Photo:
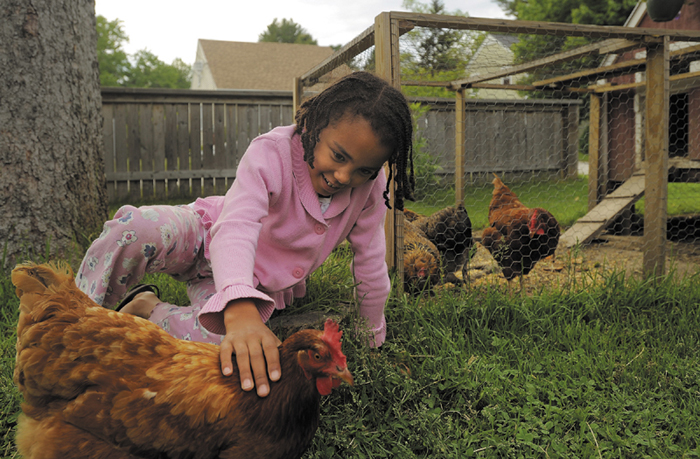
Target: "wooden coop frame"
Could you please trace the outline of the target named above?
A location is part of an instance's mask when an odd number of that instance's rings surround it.
[[[293,102],[295,111],[301,102],[303,87],[313,85],[323,75],[373,46],[375,50],[376,73],[397,88],[401,89],[399,50],[399,37],[415,27],[432,27],[500,33],[538,34],[598,38],[602,41],[577,48],[487,74],[445,82],[431,82],[405,81],[404,85],[421,85],[442,86],[456,92],[456,147],[455,158],[456,202],[462,202],[464,194],[464,159],[466,141],[464,129],[464,91],[469,88],[529,90],[553,90],[592,94],[594,102],[602,91],[621,89],[616,87],[605,88],[594,85],[599,79],[646,70],[646,106],[645,147],[646,155],[644,191],[646,198],[643,268],[645,275],[662,275],[665,271],[665,257],[668,173],[669,168],[668,145],[669,92],[670,86],[669,63],[670,58],[669,45],[670,41],[700,41],[700,31],[586,25],[438,15],[404,12],[383,12],[376,16],[374,24],[322,62],[293,81]],[[639,48],[647,48],[647,57],[640,62],[621,64],[593,69],[523,85],[486,83],[491,80],[524,73],[557,63],[592,55],[616,54]],[[387,242],[387,264],[403,276],[403,214],[393,207],[393,211],[388,212],[385,225]],[[589,190],[598,190],[598,131],[591,125],[590,176]],[[700,88],[700,72],[675,76],[674,84]],[[591,205],[602,198],[595,193],[589,200]],[[579,81],[592,82],[590,86],[578,85]],[[578,123],[578,118],[573,116],[569,121]]]

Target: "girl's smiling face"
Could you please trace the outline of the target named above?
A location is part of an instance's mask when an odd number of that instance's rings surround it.
[[[380,170],[383,165],[390,157],[391,151],[381,143],[366,119],[360,116],[344,116],[334,124],[330,124],[320,132],[319,139],[314,150],[314,157],[313,168],[309,167],[312,182],[315,192],[322,196],[330,196],[344,189],[357,187],[365,183]]]

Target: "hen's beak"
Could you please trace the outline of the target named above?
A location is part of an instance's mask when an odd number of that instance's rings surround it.
[[[336,378],[341,380],[345,382],[351,386],[353,386],[353,377],[351,373],[349,371],[347,367],[343,368],[336,366],[336,368],[337,372],[331,376],[334,378]]]

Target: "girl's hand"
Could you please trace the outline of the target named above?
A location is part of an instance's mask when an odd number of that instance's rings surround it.
[[[268,396],[270,389],[268,380],[277,381],[281,376],[278,346],[282,343],[263,322],[253,301],[248,299],[242,299],[229,302],[224,312],[224,319],[226,330],[226,334],[220,346],[221,371],[226,377],[232,373],[232,354],[235,354],[241,382],[242,389],[248,391],[257,386],[257,394],[262,397]]]

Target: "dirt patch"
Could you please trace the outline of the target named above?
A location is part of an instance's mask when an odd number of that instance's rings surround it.
[[[604,279],[606,273],[612,271],[624,271],[627,276],[643,276],[643,238],[639,236],[620,236],[607,234],[582,247],[565,250],[557,250],[556,255],[540,261],[530,273],[523,278],[523,290],[527,293],[538,291],[547,286],[571,287],[582,286]],[[481,244],[476,242],[477,250],[470,262],[467,272],[461,274],[466,286],[482,286],[487,285],[508,286],[519,290],[519,279],[515,279],[509,283],[504,279],[493,257]],[[687,239],[679,242],[668,241],[666,249],[666,270],[680,276],[686,276],[700,273],[700,239]],[[478,232],[475,238],[480,239]]]

